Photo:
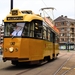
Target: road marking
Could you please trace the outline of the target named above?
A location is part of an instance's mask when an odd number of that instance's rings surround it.
[[[72,69],[68,67],[62,67],[62,69],[66,69],[67,70]]]

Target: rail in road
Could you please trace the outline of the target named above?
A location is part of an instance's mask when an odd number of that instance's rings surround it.
[[[75,64],[75,60],[74,62],[75,58],[75,54],[74,53],[75,51],[71,52],[63,51],[61,51],[57,59],[54,60],[49,63],[47,63],[43,65],[38,66],[34,65],[34,66],[27,65],[23,66],[25,65],[19,67],[13,66],[10,61],[5,62],[1,61],[0,64],[0,75],[54,75],[54,72],[55,72],[61,67],[62,68],[58,71],[60,72],[61,70],[62,73],[63,74],[59,73],[56,74],[56,72],[55,75],[65,75],[66,72],[66,75],[71,75],[75,75],[75,74],[73,71],[74,70],[75,71],[75,68],[71,66],[74,66]],[[66,70],[63,72],[62,71],[62,70]],[[73,73],[74,73],[74,74],[70,74],[72,73],[71,72]],[[68,71],[67,69],[68,67]]]
[[[75,58],[75,53],[72,53],[63,63],[56,71],[53,75],[75,75],[75,60],[74,62]]]

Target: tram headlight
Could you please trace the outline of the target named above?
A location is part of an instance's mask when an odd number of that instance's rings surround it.
[[[14,50],[13,47],[10,47],[9,50],[11,52],[15,51]]]

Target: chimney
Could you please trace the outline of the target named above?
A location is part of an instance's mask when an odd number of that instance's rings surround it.
[[[67,16],[64,17],[67,18]]]
[[[60,16],[63,17],[63,15]]]

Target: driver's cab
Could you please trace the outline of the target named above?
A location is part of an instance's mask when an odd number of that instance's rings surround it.
[[[4,37],[11,37],[11,36],[15,37],[19,37],[24,36],[22,37],[27,37],[40,38],[41,37],[42,39],[42,21],[33,21],[31,22],[16,22],[12,23],[12,22],[5,23],[4,27],[5,25],[4,30]]]

